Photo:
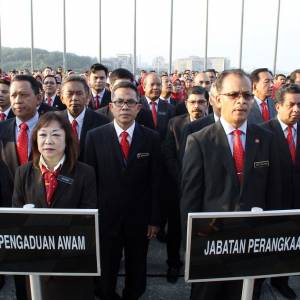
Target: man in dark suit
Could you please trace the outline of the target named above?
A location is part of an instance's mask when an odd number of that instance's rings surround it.
[[[300,209],[300,123],[300,85],[292,84],[284,87],[279,90],[276,95],[276,102],[275,106],[278,113],[277,117],[262,125],[265,128],[274,133],[276,145],[275,147],[279,150],[280,154],[279,160],[280,164],[281,181],[283,201],[282,202],[282,209]],[[288,277],[275,277],[271,279],[271,284],[276,287],[283,296],[288,299],[296,299],[297,297],[295,293],[288,285]]]
[[[10,81],[3,79],[0,78],[0,121],[4,121],[7,119],[13,118],[14,116],[13,111],[12,113],[11,107],[9,93],[10,85]]]
[[[110,84],[111,90],[114,85],[115,84],[122,80],[129,81],[133,83],[134,83],[134,75],[128,70],[123,68],[119,68],[112,71],[109,77]],[[152,115],[150,111],[145,109],[142,107],[138,113],[138,114],[135,120],[137,122],[141,125],[154,129],[154,123],[153,125]],[[104,115],[111,121],[114,119],[113,114],[111,113],[109,105],[107,103],[107,105],[103,107],[96,111],[96,112],[100,113]]]
[[[281,207],[281,192],[279,183],[280,177],[280,171],[278,163],[278,154],[272,133],[256,125],[247,123],[247,119],[253,100],[250,78],[241,70],[229,70],[221,73],[216,83],[218,93],[216,99],[221,109],[221,117],[218,122],[195,133],[189,135],[183,160],[182,175],[182,191],[181,208],[183,224],[186,225],[187,216],[189,212],[238,211],[250,211],[252,207],[260,207],[265,210],[270,209],[277,209]],[[193,284],[191,299],[233,299],[241,299],[242,281],[217,282]]]
[[[273,88],[273,77],[271,71],[266,68],[255,69],[251,74],[252,85],[254,96],[254,102],[251,110],[249,114],[248,119],[249,124],[260,124],[264,122],[268,121],[276,116],[277,112],[274,106],[274,101],[270,98],[272,94]]]
[[[91,95],[89,103],[89,107],[94,110],[98,110],[98,109],[107,105],[108,105],[111,100],[111,92],[107,89],[106,88],[107,79],[108,75],[108,69],[104,65],[97,63],[91,66],[88,78],[88,80],[92,95]]]
[[[38,120],[37,106],[39,99],[39,87],[36,79],[28,75],[16,75],[11,83],[10,90],[10,96],[11,108],[16,117],[0,122],[0,142],[1,158],[8,167],[11,177],[14,178],[15,172],[18,166],[27,163],[27,162],[31,155],[31,133]],[[16,284],[16,292],[18,300],[22,300],[26,299],[25,280],[23,276],[15,276]]]
[[[188,135],[189,135],[195,132],[199,131],[205,127],[210,125],[218,121],[220,117],[221,111],[220,113],[220,109],[215,100],[217,93],[216,86],[213,82],[209,93],[209,103],[213,109],[213,113],[188,123],[184,126],[182,130],[181,139],[179,145],[179,160],[180,164],[181,164],[185,149]]]
[[[181,229],[180,224],[179,196],[180,192],[178,188],[180,180],[178,161],[179,141],[180,141],[183,127],[190,122],[202,117],[205,113],[207,109],[207,102],[205,98],[205,90],[200,87],[193,87],[188,90],[188,97],[185,102],[188,112],[187,114],[171,118],[169,122],[166,138],[163,144],[163,156],[167,166],[167,177],[169,178],[171,187],[165,205],[166,218],[168,223],[168,227],[166,239],[167,247],[167,265],[168,263],[167,280],[173,284],[177,281],[180,269],[182,265],[180,258]]]
[[[55,76],[50,74],[46,76],[45,76],[43,80],[43,88],[45,93],[45,97],[44,102],[48,105],[58,110],[62,110],[66,109],[65,105],[62,103],[60,97],[56,95],[57,88],[57,84]]]
[[[92,110],[86,107],[89,99],[89,88],[86,82],[81,76],[71,75],[64,80],[61,90],[62,94],[62,102],[66,105],[67,109],[64,111],[62,113],[69,122],[72,128],[75,138],[79,141],[80,151],[79,160],[82,161],[84,157],[85,140],[88,131],[92,129],[103,125],[109,123],[109,121],[104,115],[98,114]]]
[[[169,119],[175,116],[175,108],[170,104],[165,101],[160,99],[161,89],[161,80],[159,76],[154,73],[149,73],[144,79],[143,85],[145,93],[145,97],[141,97],[141,102],[144,108],[152,113],[153,122],[154,124],[155,130],[159,133],[162,140],[165,138]]]
[[[112,88],[112,101],[110,105],[110,109],[114,116],[114,122],[88,132],[86,142],[85,161],[95,167],[98,191],[98,206],[101,215],[100,222],[100,228],[102,273],[98,292],[102,300],[111,300],[120,299],[115,290],[120,261],[124,249],[126,278],[122,299],[127,300],[136,300],[144,293],[146,286],[146,261],[149,239],[155,238],[160,222],[159,192],[160,176],[160,144],[158,134],[154,131],[138,124],[134,120],[141,106],[138,102],[138,96],[136,87],[128,81],[121,81]]]

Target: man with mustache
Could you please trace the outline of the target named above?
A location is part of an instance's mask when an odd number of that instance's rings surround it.
[[[221,110],[221,116],[218,122],[188,136],[185,153],[183,158],[182,175],[182,189],[181,208],[182,224],[186,227],[188,212],[250,211],[252,207],[259,207],[264,210],[281,208],[281,188],[278,183],[280,179],[280,171],[278,163],[278,153],[274,141],[274,137],[272,133],[254,124],[248,124],[247,119],[253,103],[253,97],[250,78],[244,71],[238,69],[223,71],[216,82],[217,95],[215,99]],[[192,288],[191,299],[211,299],[227,299],[236,300],[241,299],[242,281],[213,282],[193,284]],[[259,299],[257,295],[252,299]]]
[[[167,251],[168,257],[167,261],[168,267],[167,276],[167,280],[172,283],[176,282],[178,277],[181,265],[182,265],[179,254],[180,250],[181,236],[179,201],[179,194],[180,192],[178,188],[179,184],[179,167],[178,163],[180,142],[183,129],[185,125],[204,116],[207,109],[207,101],[205,97],[205,89],[201,87],[197,86],[188,90],[188,97],[185,103],[188,113],[183,115],[176,116],[169,121],[166,138],[163,144],[163,150],[164,158],[167,168],[167,177],[172,181],[171,183],[172,189],[170,189],[170,194],[166,202],[166,216],[168,224],[168,229],[166,243],[167,241]]]
[[[266,68],[261,68],[253,71],[251,74],[252,85],[254,97],[254,102],[251,110],[248,117],[248,122],[252,124],[259,124],[268,121],[276,116],[277,113],[275,109],[273,100],[271,98],[272,93],[274,84],[273,83],[273,77],[271,72]]]

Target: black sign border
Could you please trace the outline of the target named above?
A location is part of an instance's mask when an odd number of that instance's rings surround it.
[[[185,281],[189,283],[200,282],[210,282],[221,281],[240,280],[248,279],[265,278],[286,276],[295,276],[300,275],[300,272],[294,273],[268,274],[255,276],[233,277],[218,278],[200,279],[189,279],[190,256],[191,248],[191,243],[192,221],[194,219],[221,218],[225,218],[256,217],[260,217],[281,216],[300,215],[300,209],[296,209],[292,210],[285,210],[263,211],[255,211],[225,212],[216,212],[194,213],[188,213],[187,228],[186,253],[185,254]]]

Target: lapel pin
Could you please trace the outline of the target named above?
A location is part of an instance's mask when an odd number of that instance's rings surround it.
[[[258,143],[256,144],[260,143],[260,140],[259,139],[255,139],[255,143]]]

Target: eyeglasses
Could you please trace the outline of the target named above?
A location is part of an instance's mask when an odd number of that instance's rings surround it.
[[[241,97],[242,97],[247,101],[249,101],[253,99],[254,96],[255,95],[249,92],[230,92],[232,93],[227,93],[221,94],[219,95],[223,95],[226,96],[232,100],[236,100],[240,98]]]
[[[207,101],[206,100],[192,101],[194,100],[191,101],[187,100],[188,103],[194,106],[197,105],[202,105],[207,103]]]
[[[126,104],[128,108],[133,108],[137,103],[137,101],[133,99],[129,99],[126,101],[123,100],[123,99],[119,99],[111,102],[115,105],[117,106],[115,107],[121,108]]]

